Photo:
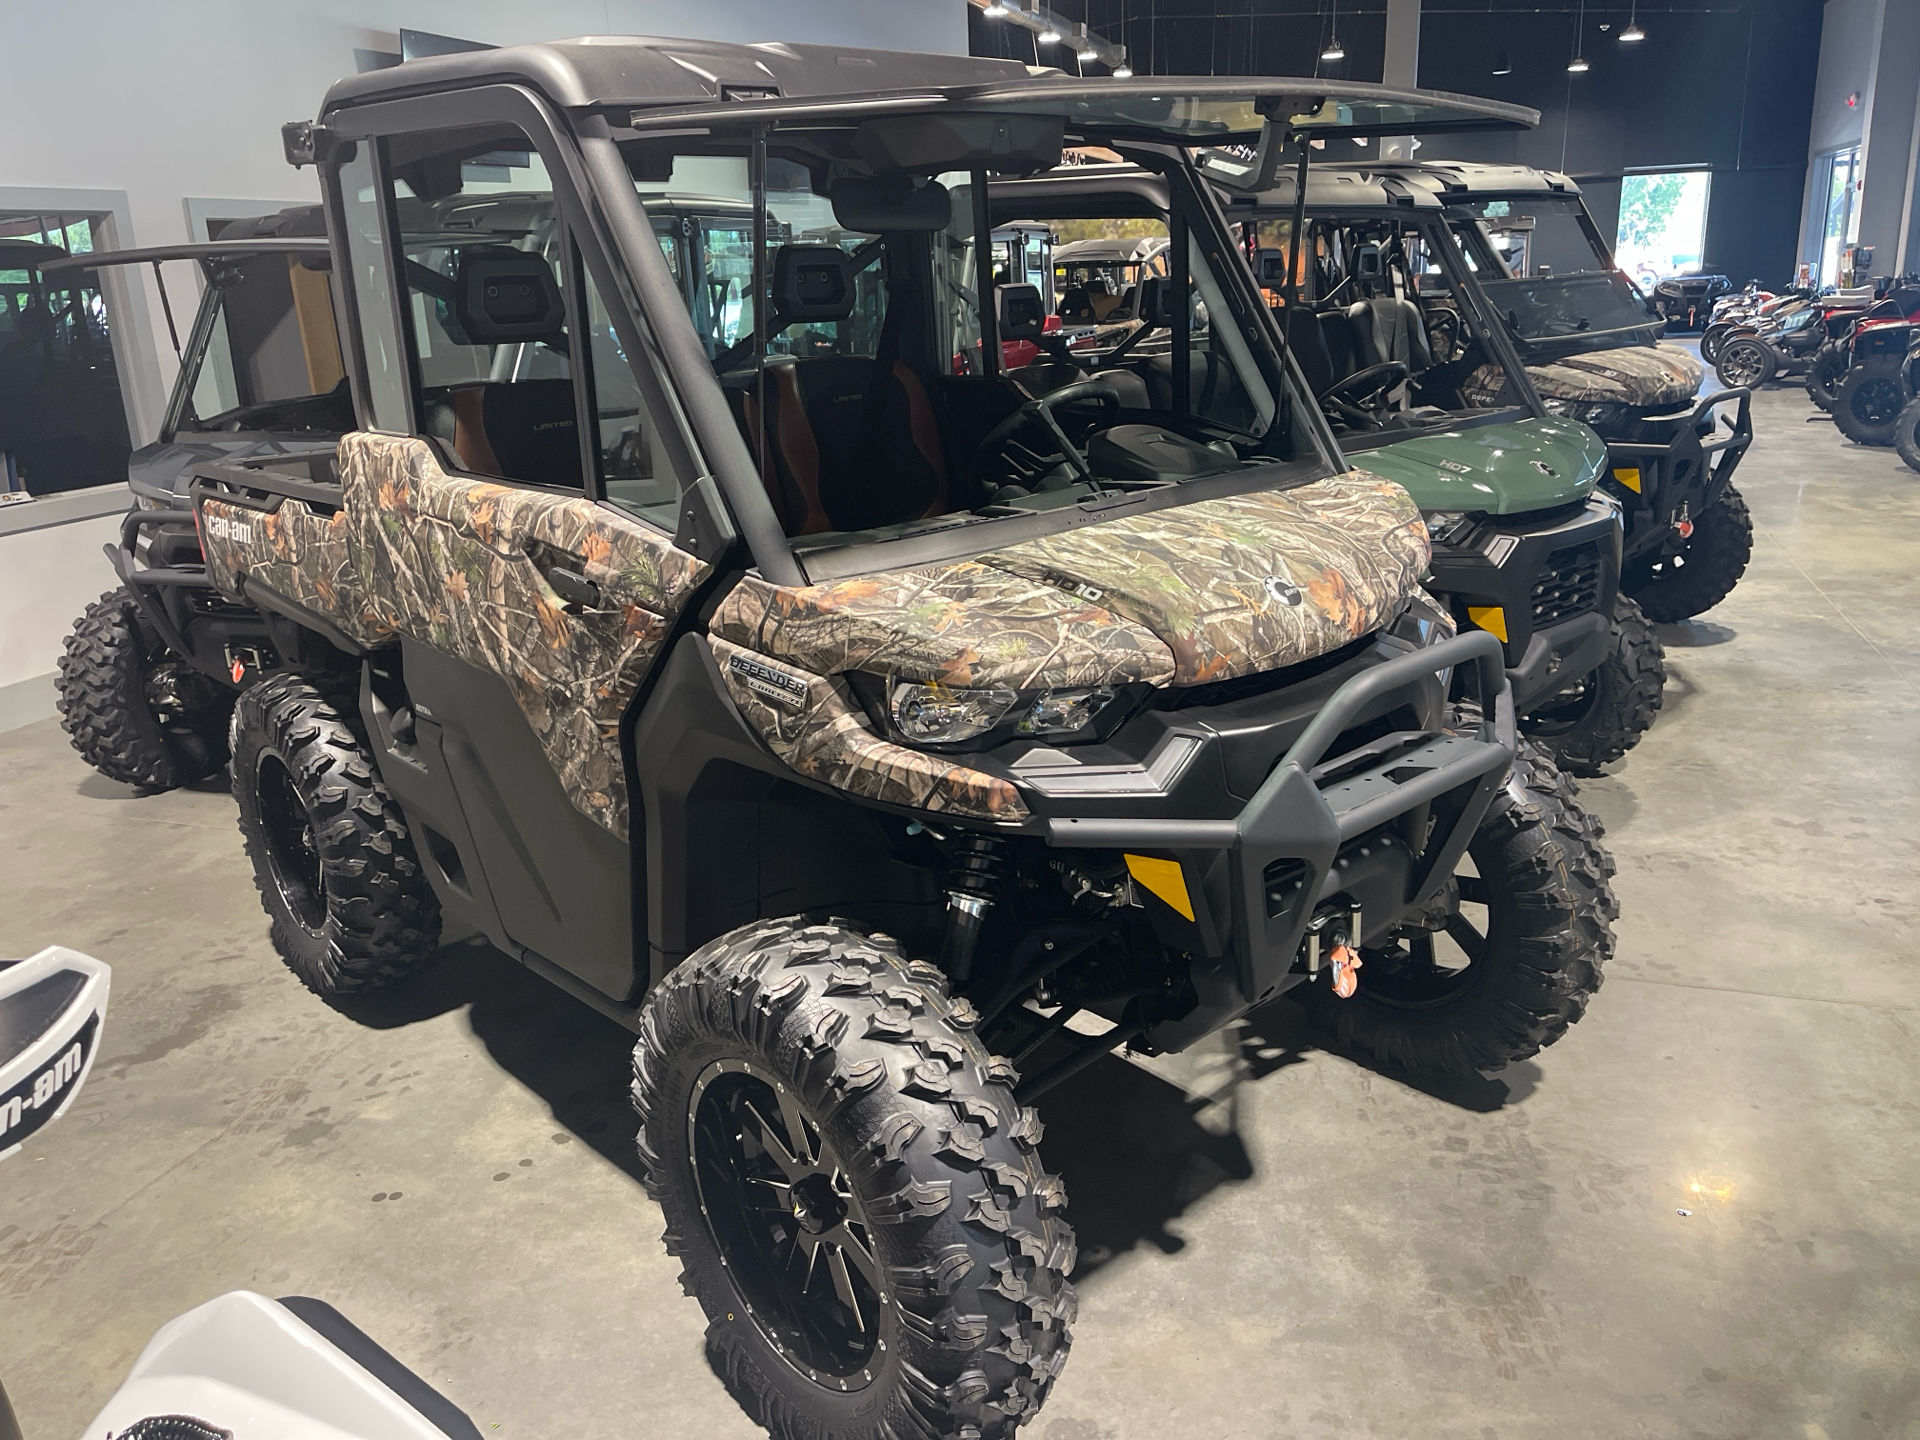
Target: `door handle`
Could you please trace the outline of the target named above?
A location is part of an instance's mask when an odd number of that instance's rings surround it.
[[[587,609],[599,609],[602,605],[602,596],[599,586],[577,571],[563,566],[554,566],[546,571],[545,577],[554,591],[569,603]]]

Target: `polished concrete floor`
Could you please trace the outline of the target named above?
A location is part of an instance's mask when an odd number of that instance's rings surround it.
[[[1658,728],[1613,775],[1584,787],[1619,861],[1619,954],[1585,1023],[1536,1061],[1467,1085],[1417,1087],[1318,1046],[1285,1004],[1183,1057],[1141,1064],[1112,1059],[1047,1101],[1047,1158],[1066,1175],[1083,1246],[1075,1357],[1030,1432],[1041,1440],[1183,1437],[1789,1437],[1824,1440],[1920,1435],[1920,828],[1915,761],[1920,729],[1920,479],[1891,452],[1852,448],[1789,388],[1759,397],[1757,443],[1740,476],[1759,525],[1753,565],[1738,592],[1701,622],[1667,629],[1670,683]],[[87,771],[50,722],[0,736],[0,954],[62,941],[111,961],[115,990],[104,1057],[73,1112],[28,1153],[0,1166],[0,1370],[31,1440],[75,1435],[165,1319],[233,1287],[326,1297],[470,1412],[486,1435],[744,1438],[752,1432],[703,1362],[697,1308],[681,1296],[630,1153],[625,1034],[484,949],[457,949],[423,979],[352,1019],[311,1000],[274,960],[220,788],[139,799]]]

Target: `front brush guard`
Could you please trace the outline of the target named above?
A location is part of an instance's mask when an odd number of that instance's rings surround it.
[[[1334,868],[1342,848],[1425,806],[1436,820],[1422,847],[1399,916],[1369,915],[1371,931],[1425,905],[1452,874],[1517,753],[1514,712],[1499,640],[1487,631],[1474,631],[1380,664],[1342,684],[1236,817],[1230,820],[1055,818],[1048,822],[1047,840],[1052,846],[1172,854],[1181,865],[1199,945],[1211,954],[1233,951],[1245,1004],[1259,1003],[1278,991],[1292,968],[1315,909],[1328,890],[1339,891]],[[1476,668],[1480,695],[1494,698],[1472,736],[1447,732],[1406,735],[1378,764],[1351,774],[1323,764],[1327,753],[1373,702],[1425,676],[1470,663]],[[1284,904],[1270,903],[1267,876],[1282,861],[1304,866],[1306,880]],[[1336,775],[1316,780],[1323,767]]]
[[[1622,503],[1626,518],[1625,558],[1629,560],[1665,544],[1675,518],[1685,505],[1693,517],[1703,512],[1722,495],[1753,439],[1750,388],[1736,387],[1704,396],[1678,425],[1673,439],[1665,443],[1609,441],[1608,491]],[[1731,401],[1738,402],[1731,431],[1720,432],[1716,420],[1714,437],[1704,441],[1699,438],[1699,425],[1713,413],[1716,406]],[[1638,483],[1628,484],[1622,472],[1635,475]]]

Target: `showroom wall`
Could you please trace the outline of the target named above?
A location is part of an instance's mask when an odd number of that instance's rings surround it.
[[[1916,134],[1920,118],[1920,4],[1913,0],[1827,0],[1807,156],[1808,173],[1799,250],[1800,258],[1814,261],[1820,253],[1824,204],[1822,158],[1855,146],[1861,149],[1858,243],[1875,247],[1874,273],[1883,275],[1920,269],[1920,234],[1916,234]]]
[[[882,48],[964,51],[966,34],[962,0],[726,0],[301,0],[172,0],[164,5],[124,0],[0,7],[0,38],[11,63],[0,91],[0,131],[12,139],[0,160],[0,210],[55,210],[64,205],[107,214],[110,242],[121,247],[205,239],[195,222],[317,200],[313,175],[286,166],[278,133],[282,121],[314,115],[327,85],[359,67],[355,51],[398,53],[401,27],[495,43],[596,33],[652,33],[743,41],[784,40]],[[100,546],[111,537],[126,494],[117,489],[40,499],[0,511],[0,730],[51,715],[59,642],[84,604],[115,583]],[[154,436],[175,365],[151,275],[109,271],[109,293],[136,446]],[[198,287],[193,266],[172,265],[168,281],[178,322],[185,325]]]

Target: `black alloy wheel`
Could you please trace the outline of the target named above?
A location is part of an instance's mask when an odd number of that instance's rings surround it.
[[[1911,397],[1904,377],[1897,366],[1882,363],[1856,368],[1839,385],[1833,408],[1835,424],[1848,438],[1861,445],[1889,446],[1894,444],[1897,420]]]
[[[1905,406],[1896,420],[1894,441],[1897,451],[1908,466],[1920,472],[1920,397],[1916,397]]]
[[[261,838],[275,886],[289,914],[311,935],[323,936],[327,907],[326,882],[312,816],[302,799],[283,757],[270,750],[259,755],[256,783],[260,813]]]
[[[852,1390],[871,1382],[871,1364],[881,1342],[883,1280],[874,1252],[871,1229],[859,1206],[847,1169],[801,1109],[789,1086],[748,1062],[728,1058],[706,1067],[690,1097],[689,1142],[702,1216],[751,1314],[773,1348],[808,1379]]]

